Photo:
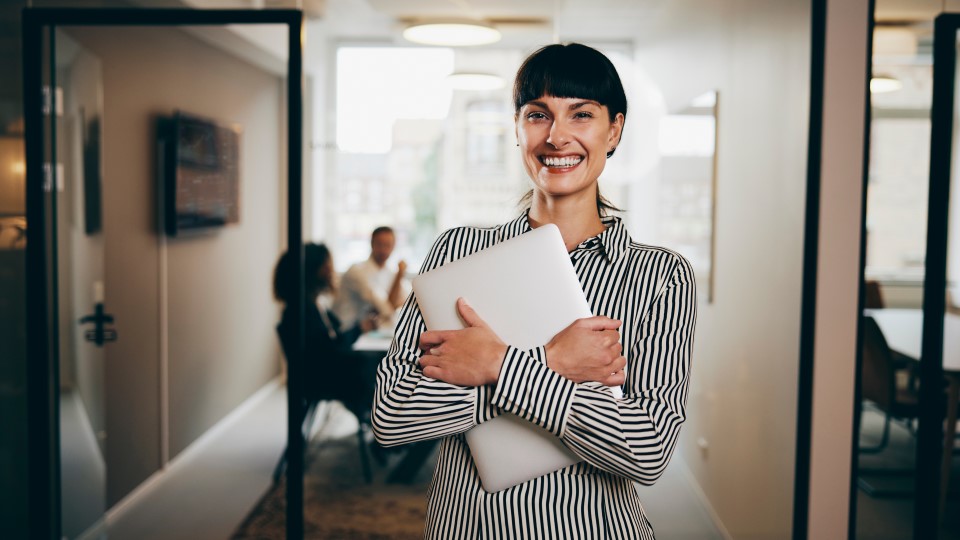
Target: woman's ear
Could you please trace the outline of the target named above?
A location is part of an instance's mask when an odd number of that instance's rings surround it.
[[[610,135],[608,141],[609,144],[608,151],[611,151],[618,146],[621,138],[625,119],[625,117],[622,113],[618,113],[611,124],[610,131]]]

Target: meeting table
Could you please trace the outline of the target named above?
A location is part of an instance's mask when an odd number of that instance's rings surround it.
[[[941,515],[944,510],[951,468],[960,400],[960,314],[946,313],[944,319],[943,360],[943,373],[947,383],[946,421],[941,466],[941,486],[940,501]],[[923,329],[923,309],[912,309],[887,308],[865,310],[865,314],[872,316],[880,328],[890,348],[916,361],[920,360]]]

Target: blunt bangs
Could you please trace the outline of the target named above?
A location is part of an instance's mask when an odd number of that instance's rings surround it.
[[[566,45],[556,44],[545,46],[528,57],[520,67],[515,80],[513,92],[515,112],[519,113],[523,105],[546,95],[562,98],[579,98],[593,100],[607,107],[612,122],[620,112],[626,117],[627,101],[621,81],[615,68],[608,58],[597,50],[578,43],[571,43]]]

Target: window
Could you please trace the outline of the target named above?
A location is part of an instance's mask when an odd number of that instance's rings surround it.
[[[874,73],[894,78],[903,85],[899,90],[886,93],[873,92],[872,97],[872,115],[867,197],[866,277],[890,285],[904,285],[915,290],[918,302],[924,271],[929,174],[930,122],[929,115],[932,93],[932,67],[929,55],[907,58],[875,58]]]
[[[516,146],[511,86],[516,69],[530,51],[518,49],[461,49],[341,45],[337,50],[335,72],[336,145],[325,145],[321,205],[313,210],[319,224],[313,236],[330,244],[338,272],[369,256],[369,233],[378,225],[390,225],[397,233],[396,259],[405,259],[412,271],[417,271],[439,232],[458,225],[492,226],[506,221],[517,215],[519,199],[530,188]],[[456,71],[498,74],[505,83],[502,88],[470,91],[455,90],[446,84],[445,76]],[[614,178],[604,193],[613,199],[630,171],[626,156],[610,162],[603,178]],[[622,49],[610,55],[619,68],[628,60]]]

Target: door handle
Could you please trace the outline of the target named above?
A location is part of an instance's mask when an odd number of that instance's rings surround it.
[[[105,342],[117,340],[117,332],[111,328],[105,328],[106,324],[114,322],[114,317],[110,314],[104,313],[103,303],[96,303],[94,312],[79,319],[79,325],[94,323],[94,328],[85,332],[85,340],[93,342],[98,346],[102,346]]]

